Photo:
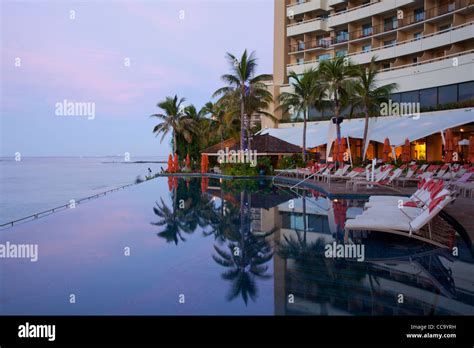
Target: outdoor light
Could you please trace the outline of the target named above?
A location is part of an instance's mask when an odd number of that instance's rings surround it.
[[[344,118],[345,117],[339,116],[341,117],[332,117],[331,119],[334,125],[335,124],[341,124],[343,122]]]

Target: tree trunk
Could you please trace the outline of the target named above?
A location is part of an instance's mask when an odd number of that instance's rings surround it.
[[[303,139],[302,156],[304,164],[306,164],[306,138],[307,120],[307,108],[305,108],[304,114],[304,118],[303,135]]]
[[[338,150],[339,152],[341,141],[341,130],[340,125],[338,121],[340,114],[340,107],[337,94],[336,92],[335,97],[335,109],[336,125]],[[339,168],[339,164],[336,160],[335,162],[336,166],[336,170],[337,169]]]
[[[245,87],[246,86],[242,85],[241,90],[241,113],[240,117],[241,121],[240,123],[241,127],[241,131],[240,148],[242,151],[245,150],[245,131],[244,112],[245,110],[244,105]]]
[[[367,108],[364,108],[365,118],[364,132],[363,136],[362,149],[362,160],[364,163],[366,156],[366,154],[364,150],[366,145],[368,133],[368,129],[369,117],[368,113]]]
[[[177,139],[176,132],[177,131],[173,130],[173,154],[176,153],[177,153]]]

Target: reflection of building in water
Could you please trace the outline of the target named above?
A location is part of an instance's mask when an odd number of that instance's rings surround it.
[[[455,258],[445,250],[437,250],[428,245],[396,236],[376,234],[361,234],[359,242],[365,245],[365,261],[361,262],[338,259],[329,259],[324,257],[324,244],[340,241],[341,221],[340,211],[334,207],[341,207],[341,201],[329,200],[324,197],[307,197],[305,201],[301,196],[293,196],[272,191],[266,194],[256,193],[248,194],[251,233],[257,235],[273,231],[266,239],[274,246],[273,269],[275,315],[297,315],[301,314],[324,315],[472,315],[474,311],[474,283],[472,276],[474,262],[469,250],[462,243],[458,243],[460,254]],[[344,215],[341,220],[360,214],[364,201],[352,199],[343,201]],[[225,194],[224,199],[238,205],[240,196]],[[209,192],[218,197],[222,196],[219,188],[210,187]],[[289,295],[294,296],[294,303],[289,303]],[[403,303],[398,302],[400,293],[403,295]],[[286,255],[278,252],[286,247]],[[288,249],[288,241],[293,242],[292,247]]]
[[[461,255],[455,258],[445,251],[436,250],[429,246],[395,237],[374,235],[364,239],[366,259],[364,263],[342,259],[327,259],[324,255],[324,244],[333,242],[337,236],[335,230],[334,213],[331,208],[332,201],[319,198],[311,203],[307,200],[304,214],[302,200],[295,200],[294,209],[289,208],[288,203],[284,203],[267,212],[262,212],[262,221],[275,221],[278,228],[273,237],[276,244],[282,247],[288,246],[288,240],[298,240],[299,233],[299,250],[290,251],[290,256],[274,255],[274,278],[275,314],[280,315],[304,314],[323,315],[426,315],[430,314],[445,315],[472,315],[474,311],[474,286],[472,278],[473,261],[468,249],[461,247]],[[357,213],[361,202],[349,201],[347,216]],[[403,303],[398,303],[400,294],[403,294]],[[294,296],[294,304],[289,302]]]

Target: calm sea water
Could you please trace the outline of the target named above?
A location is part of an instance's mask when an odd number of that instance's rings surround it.
[[[120,190],[78,206],[0,231],[0,243],[30,244],[38,246],[37,260],[7,258],[0,261],[0,315],[48,315],[52,314],[69,315],[215,315],[474,315],[474,263],[472,255],[459,237],[456,243],[460,254],[455,257],[449,252],[407,238],[378,233],[352,235],[353,240],[365,246],[364,260],[329,258],[325,255],[325,245],[342,242],[345,220],[361,212],[365,200],[357,198],[331,200],[314,190],[299,193],[306,198],[264,181],[225,181],[202,179],[174,179],[162,177]],[[400,293],[404,300],[399,302]]]
[[[138,175],[144,177],[148,172],[148,168],[157,173],[166,164],[150,163],[132,163],[136,161],[164,161],[163,157],[132,157],[129,162],[124,162],[124,157],[23,157],[20,162],[11,158],[0,157],[0,224],[68,203],[71,199],[75,200],[105,191],[109,189],[134,182]]]

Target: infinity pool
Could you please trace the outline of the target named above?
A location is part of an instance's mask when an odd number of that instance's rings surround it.
[[[161,177],[129,188],[52,215],[0,231],[0,244],[38,244],[38,260],[8,258],[0,259],[0,314],[13,315],[385,315],[474,315],[474,261],[471,253],[461,240],[457,241],[458,255],[401,237],[393,237],[382,233],[361,234],[359,238],[365,247],[363,260],[325,257],[325,246],[332,243],[342,243],[345,220],[361,213],[364,201],[361,197],[329,198],[314,190],[294,192],[286,188],[255,180],[229,181],[202,179],[182,179]]]

